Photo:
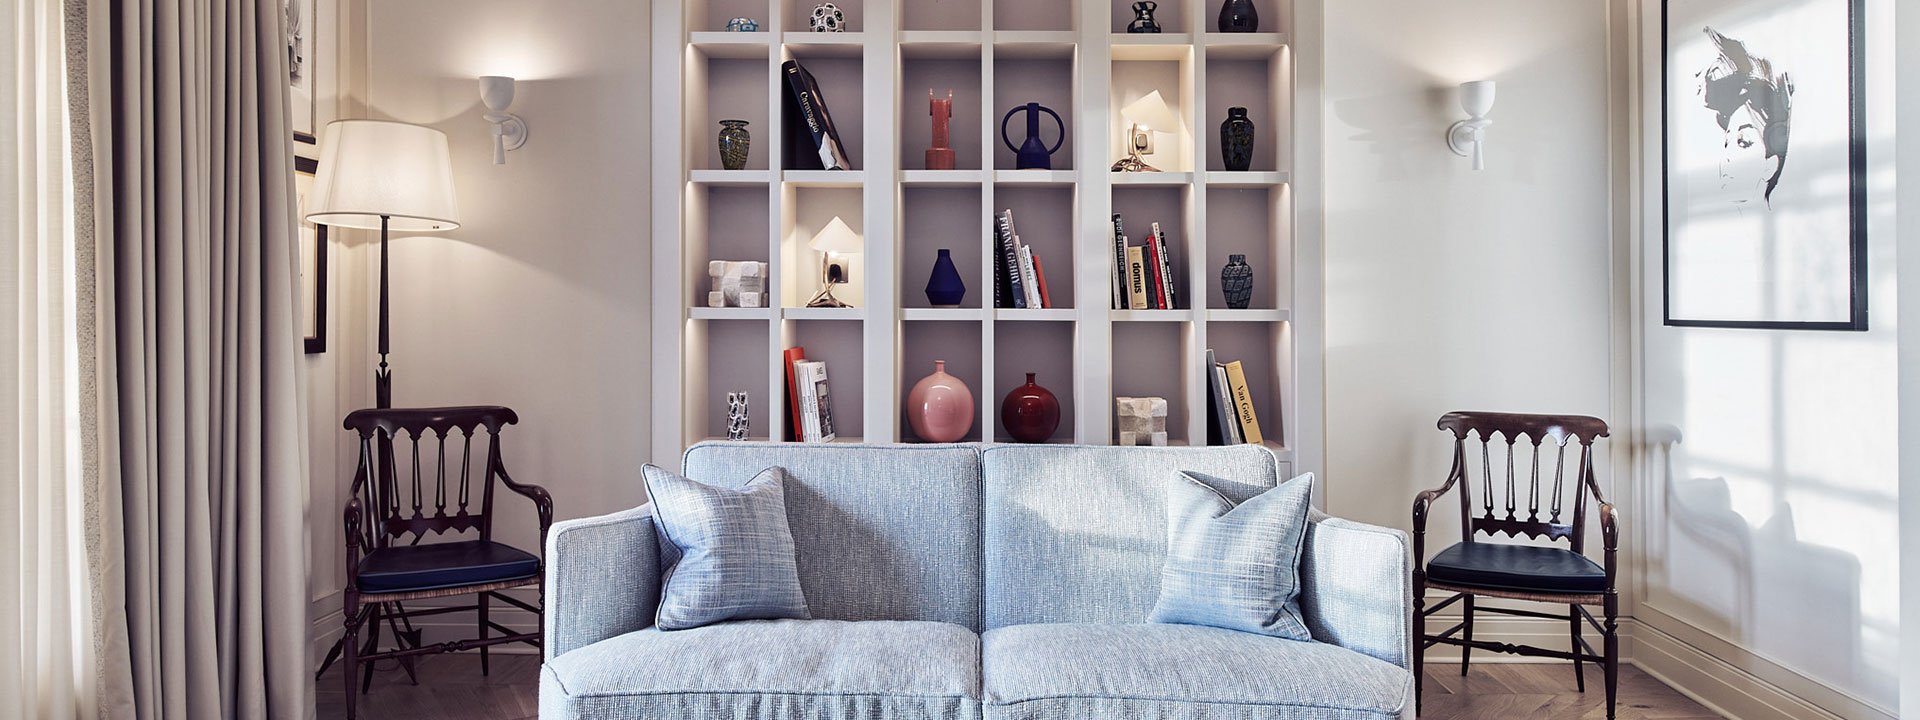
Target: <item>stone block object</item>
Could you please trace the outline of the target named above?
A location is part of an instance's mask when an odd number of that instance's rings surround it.
[[[1169,404],[1165,398],[1155,397],[1115,397],[1116,411],[1117,444],[1124,446],[1144,445],[1164,446],[1168,444],[1167,421]]]
[[[763,307],[768,263],[756,261],[717,261],[709,261],[709,275],[712,283],[708,298],[708,307]]]

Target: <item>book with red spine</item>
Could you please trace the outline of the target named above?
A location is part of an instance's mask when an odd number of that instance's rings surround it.
[[[802,408],[795,370],[795,364],[805,360],[805,351],[803,346],[794,346],[784,351],[783,358],[785,365],[789,401],[792,421],[788,428],[788,440],[799,441],[802,436]]]
[[[1161,229],[1158,223],[1152,223],[1152,231],[1156,240],[1155,244],[1157,265],[1160,273],[1160,288],[1162,292],[1160,301],[1162,309],[1174,309],[1178,306],[1173,290],[1174,273],[1172,269],[1171,252],[1165,234]]]
[[[1031,254],[1032,261],[1042,308],[1052,308],[1047,282],[1041,257],[1037,254]]]
[[[1161,241],[1158,231],[1158,223],[1154,223],[1146,239],[1146,245],[1143,251],[1146,276],[1146,289],[1149,309],[1167,309],[1163,283],[1164,274],[1160,265],[1162,254],[1159,246]]]

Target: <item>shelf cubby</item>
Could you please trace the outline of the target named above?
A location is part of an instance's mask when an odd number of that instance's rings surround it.
[[[1076,323],[1055,321],[1012,322],[995,322],[994,329],[993,391],[979,409],[985,421],[992,424],[995,441],[1012,442],[1000,420],[1000,404],[1009,393],[1025,383],[1027,372],[1036,374],[1036,383],[1054,394],[1061,406],[1061,423],[1048,442],[1061,443],[1075,442],[1077,435],[1075,352]]]
[[[1117,160],[1127,155],[1128,135],[1131,125],[1122,115],[1122,108],[1156,91],[1180,122],[1177,128],[1149,128],[1153,133],[1153,153],[1142,156],[1148,164],[1166,172],[1191,173],[1195,168],[1192,148],[1195,128],[1191,127],[1191,109],[1195,107],[1195,93],[1191,78],[1193,66],[1191,45],[1170,46],[1178,52],[1167,56],[1137,56],[1132,59],[1117,59],[1111,65],[1112,91],[1109,95],[1107,144],[1110,157]],[[1120,46],[1115,46],[1116,58],[1120,57]]]
[[[1205,308],[1226,309],[1225,299],[1217,275],[1233,254],[1245,255],[1254,272],[1253,290],[1249,309],[1281,310],[1280,297],[1290,297],[1291,253],[1279,229],[1284,218],[1284,192],[1281,188],[1263,189],[1234,189],[1209,187],[1206,192],[1207,204],[1205,269],[1209,278]]]
[[[803,33],[809,32],[809,18],[815,7],[821,4],[821,0],[775,0],[781,2],[785,30],[790,33],[798,32]],[[870,9],[867,5],[867,0],[832,0],[842,10],[844,21],[842,33],[811,33],[818,35],[855,34],[868,30],[867,21]],[[876,3],[889,2],[894,0],[871,0]]]
[[[821,254],[809,247],[810,240],[836,216],[863,238],[867,237],[863,217],[863,191],[857,188],[802,186],[788,184],[782,189],[781,212],[780,255],[776,268],[780,290],[779,307],[800,310],[821,288]],[[856,311],[865,305],[866,269],[864,263],[866,253],[834,255],[833,261],[846,269],[848,281],[836,287],[835,296],[852,305]]]
[[[1015,229],[1021,240],[1042,263],[1047,282],[1048,296],[1054,309],[1071,309],[1074,305],[1075,234],[1073,220],[1076,210],[1076,191],[1073,187],[1040,185],[996,184],[990,215],[996,216],[1003,210],[1012,209]],[[991,249],[995,239],[991,232],[982,234],[982,245]],[[984,289],[991,305],[992,275],[988,275]],[[1040,309],[1006,309],[1001,312],[1022,313]],[[999,257],[989,250],[988,258]]]
[[[905,31],[928,31],[981,30],[983,15],[982,0],[905,0],[899,4],[901,28]]]
[[[1034,101],[1057,112],[1065,128],[1057,128],[1051,115],[1039,114],[1040,139],[1050,147],[1058,140],[1059,146],[1050,159],[1052,170],[1073,170],[1076,143],[1074,137],[1076,124],[1073,92],[1076,64],[1070,47],[1066,56],[1037,57],[1006,57],[996,46],[992,70],[993,110],[985,135],[993,148],[994,167],[999,170],[1013,170],[1017,168],[1015,151],[1003,142],[1002,121],[1006,121],[1004,137],[1019,145],[1026,137],[1026,112],[1007,118],[1007,112]],[[1063,130],[1065,135],[1055,135]]]
[[[995,31],[1049,31],[1069,33],[1075,30],[1075,5],[1070,2],[1059,2],[1055,0],[991,0],[992,26]]]
[[[1282,353],[1286,324],[1277,322],[1249,322],[1245,323],[1210,323],[1207,329],[1208,346],[1214,350],[1217,362],[1240,361],[1254,402],[1256,414],[1266,445],[1275,448],[1287,447],[1287,418],[1279,411],[1286,406],[1282,393],[1282,378],[1290,374]],[[1197,405],[1198,410],[1205,411],[1209,406],[1202,402]]]
[[[864,437],[864,401],[863,322],[855,320],[820,319],[783,320],[780,331],[782,343],[763,363],[772,362],[784,380],[781,356],[785,349],[796,346],[804,347],[806,359],[826,362],[836,434],[844,442]],[[782,403],[787,402],[782,392]]]
[[[706,131],[699,164],[694,167],[700,170],[719,170],[723,167],[718,144],[720,121],[734,119],[747,121],[751,140],[746,171],[769,169],[769,155],[765,138],[777,129],[770,121],[769,85],[766,46],[762,45],[758,56],[747,58],[696,56],[691,71],[703,77],[707,88],[698,116],[692,119],[692,126]]]
[[[1191,443],[1188,424],[1190,397],[1188,390],[1196,376],[1197,365],[1189,360],[1193,325],[1181,322],[1117,323],[1113,328],[1112,355],[1112,397],[1161,397],[1168,401],[1167,431],[1170,445],[1204,444],[1204,438]],[[1116,414],[1116,407],[1110,401],[1105,410],[1111,418]],[[1116,434],[1104,441],[1116,442]],[[1117,419],[1113,424],[1117,432]]]
[[[952,261],[967,287],[960,307],[978,309],[992,300],[991,275],[984,275],[987,229],[983,224],[981,191],[977,185],[971,188],[951,187],[907,187],[902,190],[902,231],[900,237],[900,298],[902,309],[932,308],[924,289],[941,248],[949,250]]]
[[[901,75],[901,101],[899,105],[899,160],[903,170],[926,170],[926,150],[932,147],[932,122],[928,92],[944,99],[952,91],[953,105],[949,128],[950,146],[955,152],[954,169],[959,170],[981,170],[983,163],[982,61],[980,47],[942,45],[902,46]]]
[[[1279,99],[1285,92],[1280,85],[1282,48],[1274,47],[1263,57],[1252,58],[1218,57],[1210,48],[1206,64],[1207,85],[1206,110],[1202,125],[1205,142],[1205,168],[1209,171],[1225,171],[1219,128],[1227,118],[1229,107],[1247,107],[1249,119],[1255,127],[1254,151],[1248,172],[1276,172],[1282,167],[1281,144],[1275,141],[1275,137],[1286,137],[1287,131],[1283,120],[1288,114]]]
[[[857,52],[851,57],[809,54],[808,50],[819,50],[820,46],[789,44],[784,46],[783,59],[797,59],[803,68],[813,75],[819,87],[820,95],[838,132],[845,153],[854,170],[864,169],[864,104],[862,61]],[[775,89],[782,93],[787,93],[784,75],[776,72],[781,85]],[[781,167],[790,170],[794,167],[787,162],[792,158],[783,157]],[[785,95],[775,95],[776,101],[785,102]],[[794,152],[811,151],[789,147]],[[783,116],[781,126],[787,121]],[[815,35],[839,35],[824,33]]]
[[[913,386],[935,370],[935,361],[945,361],[947,372],[964,382],[975,396],[975,421],[962,441],[982,441],[982,419],[990,417],[985,412],[987,401],[982,392],[982,325],[978,322],[956,321],[906,321],[901,336],[902,364],[898,397],[903,404],[897,436],[904,441],[920,442],[925,440],[914,435],[906,416],[907,409],[904,405]]]
[[[1112,191],[1112,208],[1120,215],[1129,245],[1144,246],[1155,222],[1167,238],[1176,307],[1161,312],[1182,311],[1195,307],[1190,270],[1193,262],[1196,245],[1190,218],[1193,218],[1190,186],[1115,186]],[[1106,231],[1111,234],[1110,223]]]
[[[687,194],[689,235],[702,239],[686,253],[690,295],[686,300],[690,307],[707,308],[707,293],[712,289],[707,265],[713,260],[770,262],[769,207],[768,187],[710,186],[695,184]]]
[[[765,322],[745,320],[707,320],[688,322],[688,360],[697,360],[708,367],[702,388],[688,388],[701,401],[696,403],[695,412],[705,416],[695,425],[702,428],[706,437],[725,437],[727,433],[727,394],[731,392],[749,393],[750,436],[767,437],[773,432],[769,419],[769,405],[781,402],[781,395],[770,386],[765,358],[770,354],[768,326]]]

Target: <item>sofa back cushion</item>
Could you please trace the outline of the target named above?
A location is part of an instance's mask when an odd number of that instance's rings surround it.
[[[1168,540],[1166,483],[1175,472],[1193,471],[1263,488],[1275,486],[1281,478],[1276,456],[1260,445],[1220,447],[1111,447],[1008,445],[985,449],[984,568],[986,591],[983,623],[986,629],[1034,623],[1145,623],[1157,599]]]
[[[845,444],[782,444],[711,442],[689,447],[684,460],[685,475],[708,483],[741,485],[769,466],[786,468],[785,499],[802,589],[812,618],[835,620],[911,620],[948,622],[979,631],[981,606],[981,472],[979,451],[970,445],[868,446]]]

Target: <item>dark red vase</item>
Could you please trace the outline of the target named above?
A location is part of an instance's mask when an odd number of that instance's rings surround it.
[[[1010,392],[1003,401],[1001,411],[1002,423],[1008,434],[1017,442],[1028,443],[1044,442],[1052,437],[1060,422],[1060,406],[1055,394],[1035,383],[1036,373],[1026,373],[1026,383]]]

